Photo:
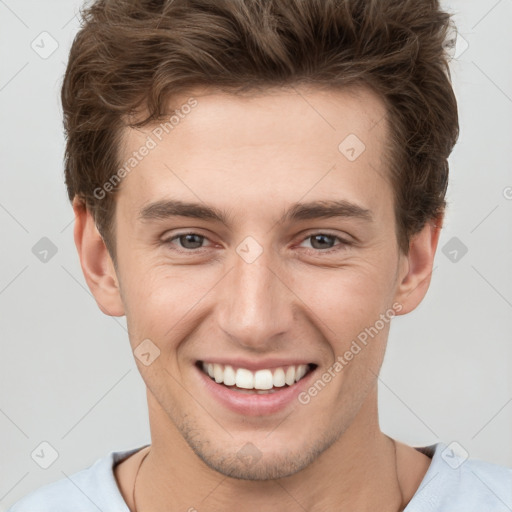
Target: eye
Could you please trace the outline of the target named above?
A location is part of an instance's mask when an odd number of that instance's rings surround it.
[[[178,245],[174,242],[178,242],[181,249],[186,249],[182,252],[188,251],[192,251],[203,247],[203,241],[208,240],[205,236],[192,232],[187,233],[183,233],[179,234],[165,240],[164,243],[171,245]]]
[[[331,252],[336,251],[345,247],[351,243],[337,236],[326,233],[316,233],[308,236],[302,243],[304,243],[310,240],[311,242],[311,247],[315,250],[312,252]],[[337,244],[334,243],[337,241],[341,242]]]
[[[315,233],[306,237],[299,246],[305,247],[301,245],[310,241],[311,252],[316,254],[323,253],[331,253],[342,249],[350,245],[349,241],[345,240],[338,236],[326,233]],[[204,244],[206,240],[211,243],[207,237],[194,232],[188,232],[186,233],[180,233],[164,240],[165,244],[171,246],[172,249],[178,252],[198,252],[199,249],[205,248]]]

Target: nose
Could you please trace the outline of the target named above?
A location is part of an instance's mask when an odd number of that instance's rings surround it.
[[[255,261],[249,262],[235,253],[234,258],[234,267],[228,274],[221,284],[221,295],[217,310],[217,320],[220,328],[230,339],[234,343],[248,350],[255,352],[267,352],[278,349],[286,338],[286,333],[291,330],[294,319],[294,309],[293,294],[286,284],[286,277],[269,250],[265,250]]]

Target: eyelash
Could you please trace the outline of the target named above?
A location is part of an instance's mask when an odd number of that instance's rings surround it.
[[[315,232],[303,238],[301,243],[317,236],[325,236],[340,242],[334,246],[325,250],[319,249],[307,249],[306,252],[310,254],[321,255],[330,254],[343,249],[353,244],[348,241],[336,235],[324,232]],[[196,232],[188,232],[180,233],[162,241],[167,245],[173,245],[172,242],[188,235],[195,235],[204,240],[208,240],[207,237]],[[198,253],[202,249],[206,249],[204,246],[196,249],[172,249],[179,253],[186,254]]]

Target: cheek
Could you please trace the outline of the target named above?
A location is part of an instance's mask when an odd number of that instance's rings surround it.
[[[124,299],[126,303],[126,314],[130,335],[134,343],[139,339],[151,338],[159,341],[165,340],[165,349],[173,346],[173,339],[179,340],[180,334],[186,334],[185,330],[190,329],[190,320],[195,314],[196,309],[201,308],[201,302],[214,287],[219,278],[213,270],[202,269],[198,267],[170,269],[167,265],[131,273],[129,278],[124,284]]]
[[[286,295],[290,306],[302,311],[301,316],[318,329],[336,353],[344,352],[346,347],[361,331],[370,326],[390,307],[394,293],[394,262],[388,252],[373,251],[364,258],[360,257],[348,259],[338,268],[328,268],[300,263],[281,266],[280,278],[293,293]],[[218,298],[229,280],[222,281],[230,267],[218,265],[171,266],[160,262],[155,264],[140,258],[123,264],[122,285],[128,326],[133,347],[145,339],[155,340],[162,350],[172,353],[189,334],[204,322],[207,315],[213,326],[215,320],[215,312],[219,307]]]
[[[346,344],[347,340],[358,335],[361,330],[374,324],[392,305],[395,287],[393,262],[380,259],[375,265],[368,261],[336,269],[308,271],[294,278],[292,286],[296,294],[306,306],[315,322],[323,331],[327,339],[332,339],[334,344]]]

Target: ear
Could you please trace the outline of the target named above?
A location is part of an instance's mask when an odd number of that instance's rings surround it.
[[[124,316],[124,309],[114,265],[103,239],[97,229],[93,218],[83,201],[76,197],[73,201],[73,208],[75,215],[74,238],[84,276],[88,286],[102,312],[110,316]]]
[[[415,309],[422,301],[429,287],[431,279],[433,263],[442,227],[443,217],[443,213],[436,218],[426,223],[422,230],[414,235],[411,239],[409,247],[409,254],[400,256],[404,259],[399,285],[395,299],[403,308],[396,314],[405,314]]]

